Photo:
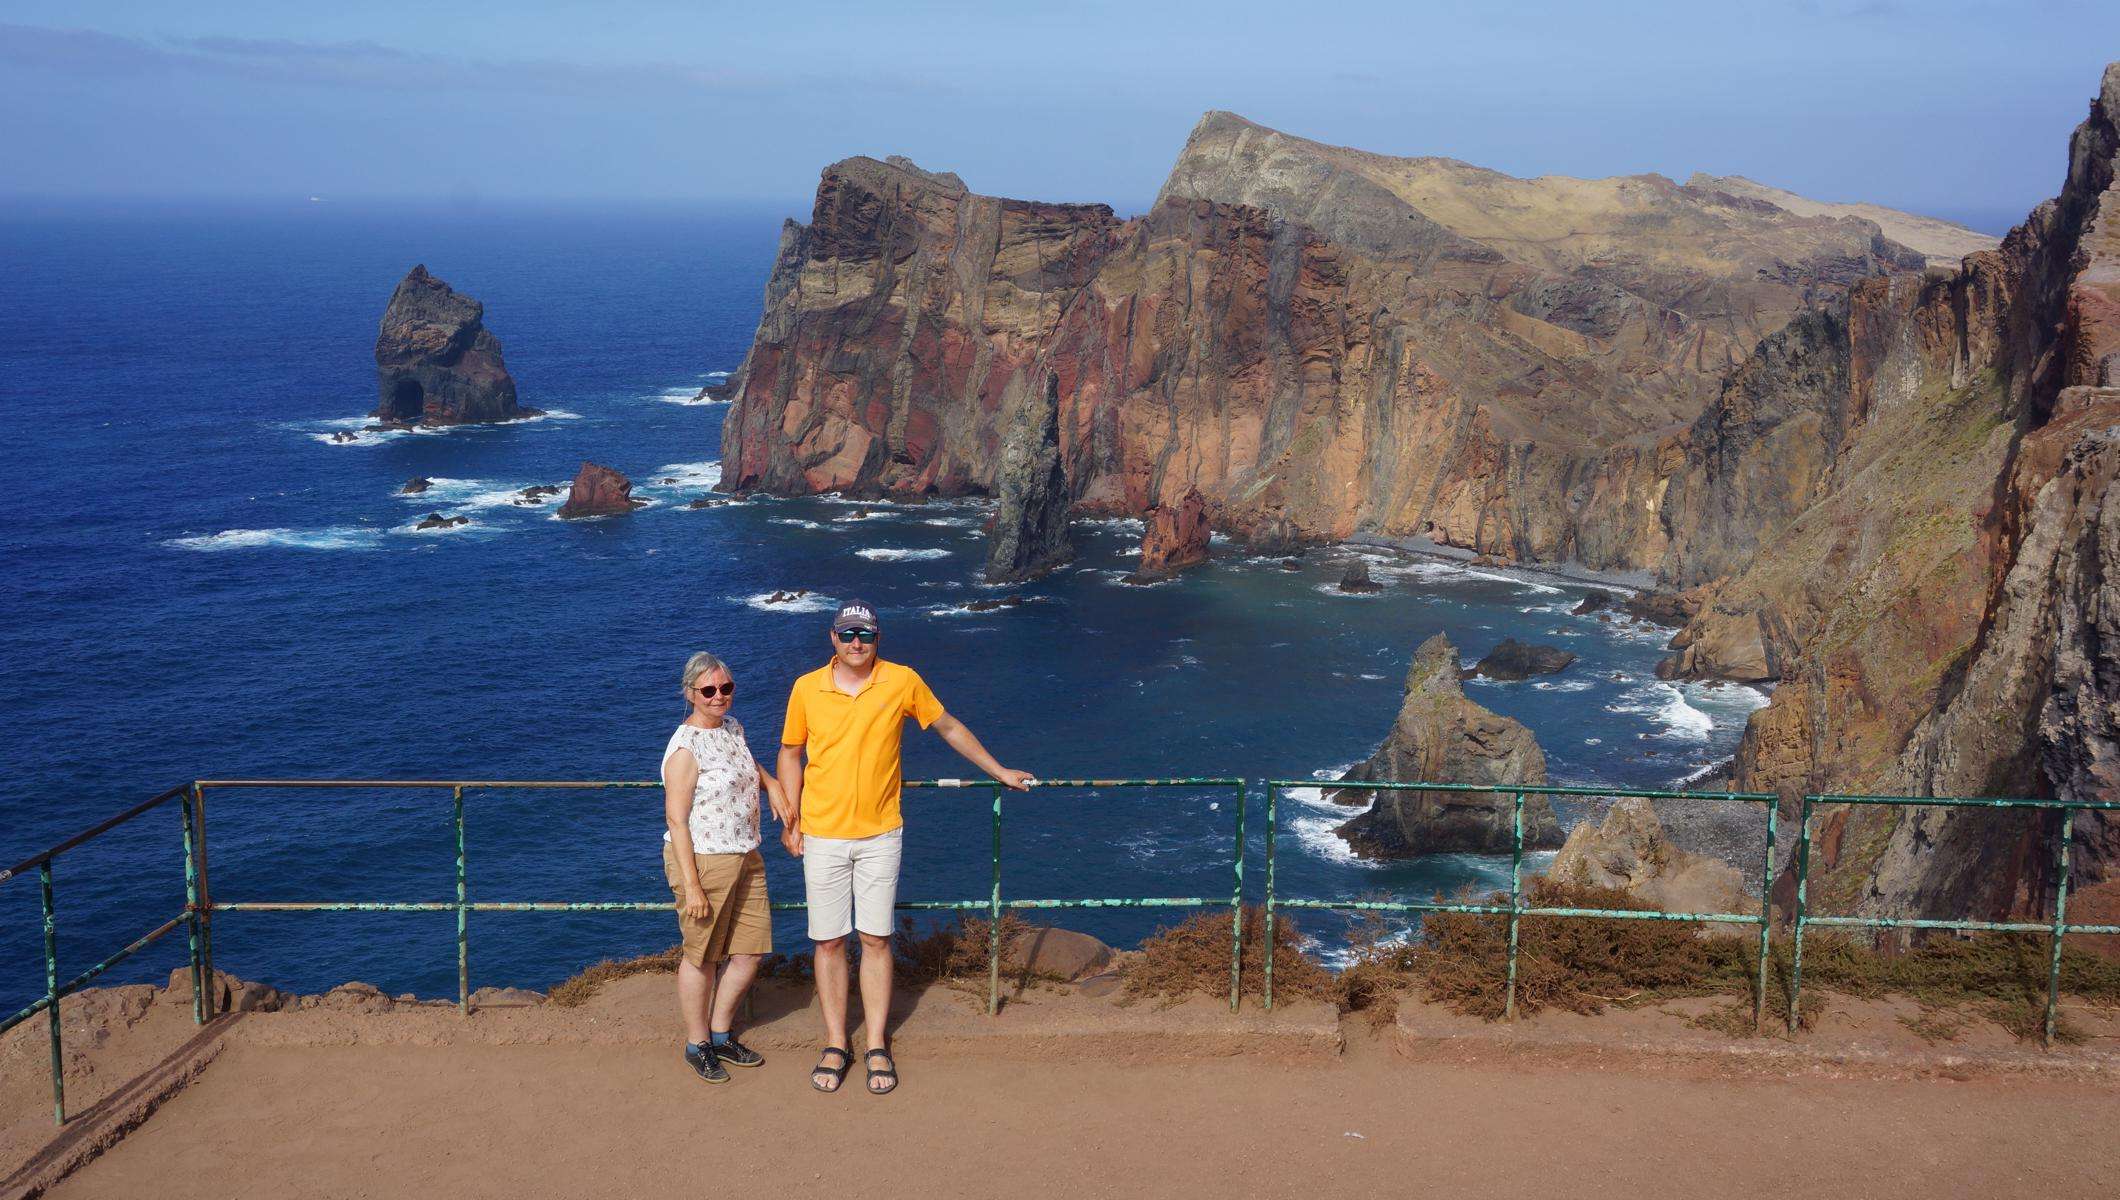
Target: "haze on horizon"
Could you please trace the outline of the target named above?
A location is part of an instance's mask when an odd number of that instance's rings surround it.
[[[1886,0],[1603,6],[1556,3],[1445,7],[1366,2],[1300,8],[1244,2],[1132,5],[1097,0],[1023,11],[959,3],[853,4],[824,0],[796,9],[674,3],[540,4],[504,13],[395,1],[317,11],[247,0],[178,7],[115,0],[16,0],[0,24],[2,198],[557,201],[629,199],[769,203],[804,212],[820,166],[854,154],[903,154],[990,193],[1145,208],[1198,115],[1219,107],[1298,136],[1390,154],[1450,156],[1517,175],[1739,174],[1825,200],[1867,200],[2001,231],[2060,186],[2065,140],[2120,40],[2120,4]]]

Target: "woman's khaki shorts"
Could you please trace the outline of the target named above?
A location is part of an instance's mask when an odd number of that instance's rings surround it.
[[[676,846],[665,842],[663,855],[667,879],[677,904],[685,960],[701,966],[712,965],[737,954],[767,954],[773,949],[766,880],[761,855],[755,850],[742,854],[700,854],[693,856],[701,886],[708,903],[707,918],[695,921],[682,912],[684,883],[678,871]]]

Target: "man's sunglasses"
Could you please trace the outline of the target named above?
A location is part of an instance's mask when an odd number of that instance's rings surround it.
[[[876,642],[878,635],[876,630],[864,628],[849,628],[835,631],[836,636],[841,644],[852,644],[858,639],[863,645],[872,645]]]
[[[731,681],[716,685],[701,685],[696,689],[703,698],[712,696],[718,691],[721,696],[733,696],[735,689],[735,682]]]

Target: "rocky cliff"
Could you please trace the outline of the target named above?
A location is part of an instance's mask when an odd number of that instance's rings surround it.
[[[1719,377],[1794,314],[1873,274],[1919,268],[1925,259],[1857,218],[1798,215],[1766,202],[1652,176],[1605,180],[1516,179],[1443,159],[1398,159],[1324,146],[1213,112],[1198,124],[1150,213],[1122,222],[1108,208],[995,199],[901,161],[847,160],[824,171],[809,225],[789,223],[724,432],[724,488],[868,495],[994,491],[1002,415],[1049,378],[1057,382],[1061,459],[1079,509],[1138,515],[1199,490],[1216,525],[1260,544],[1342,537],[1360,530],[1420,536],[1514,558],[1650,569],[1663,560],[1667,533],[1657,511],[1668,475],[1684,461],[1679,438],[1715,395]]]
[[[381,320],[375,350],[380,398],[374,416],[387,423],[441,425],[508,420],[536,413],[518,405],[515,384],[503,361],[501,343],[482,323],[483,307],[478,300],[459,294],[417,264],[397,286]]]
[[[2120,424],[2120,193],[2114,190],[2120,64],[2115,64],[2072,141],[2064,187],[1993,251],[1975,253],[1951,273],[1869,280],[1761,343],[1690,431],[1663,513],[1672,549],[1661,569],[1673,586],[1697,588],[1702,604],[1678,641],[1681,671],[1780,679],[1772,704],[1754,716],[1733,767],[1738,788],[2114,798],[2116,709],[2112,521],[2105,503]],[[2020,814],[1858,808],[1822,814],[1820,902],[1872,911],[2005,911],[2038,907],[2052,883],[2050,827]],[[2080,816],[2077,867],[2086,883],[2106,877],[2120,858],[2120,825]]]
[[[1390,782],[1445,782],[1493,785],[1546,783],[1546,760],[1531,731],[1519,722],[1489,711],[1463,695],[1460,655],[1440,632],[1423,641],[1408,672],[1401,708],[1385,741],[1371,757],[1342,776],[1343,781]],[[1378,857],[1457,852],[1508,853],[1513,845],[1513,798],[1502,793],[1341,790],[1332,793],[1338,802],[1371,806],[1337,830],[1358,853]],[[1563,844],[1557,818],[1545,795],[1525,797],[1524,842],[1526,849],[1553,849]]]

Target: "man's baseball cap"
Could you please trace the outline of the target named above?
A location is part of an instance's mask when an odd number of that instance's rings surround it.
[[[880,624],[873,607],[862,601],[849,601],[840,607],[832,622],[831,629],[835,632],[850,628],[865,628],[880,631]]]

